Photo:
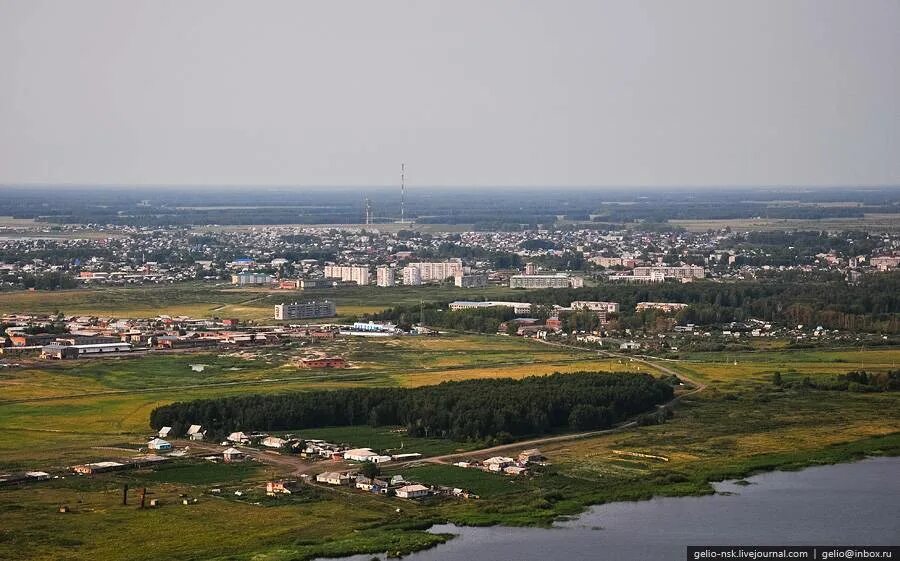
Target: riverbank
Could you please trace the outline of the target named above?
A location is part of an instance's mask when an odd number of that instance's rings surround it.
[[[858,462],[815,467],[797,472],[767,472],[743,481],[743,486],[733,481],[716,484],[716,494],[701,497],[659,498],[643,502],[619,502],[591,508],[582,515],[555,525],[552,529],[487,527],[481,528],[441,525],[430,528],[430,532],[454,534],[455,538],[448,543],[408,556],[409,561],[492,561],[496,559],[516,559],[520,561],[543,561],[547,559],[606,561],[653,561],[684,558],[687,545],[735,544],[748,545],[844,545],[848,543],[864,545],[892,545],[900,531],[900,508],[895,499],[900,491],[900,481],[895,477],[900,465],[900,458],[880,457]],[[360,555],[340,559],[344,561],[369,561],[373,557]]]
[[[870,457],[900,457],[900,432],[886,436],[870,438],[837,446],[830,446],[810,454],[769,454],[740,465],[725,465],[718,471],[705,473],[702,478],[679,481],[659,480],[633,483],[618,489],[590,490],[585,488],[583,494],[559,495],[544,493],[541,502],[529,501],[530,513],[517,509],[503,511],[496,499],[477,504],[468,502],[465,508],[446,510],[446,516],[424,516],[414,525],[399,525],[382,528],[376,531],[364,531],[351,538],[324,544],[307,544],[286,550],[268,552],[264,558],[268,561],[304,561],[321,558],[345,558],[363,561],[374,555],[404,556],[428,550],[455,538],[453,532],[432,533],[426,530],[444,525],[465,528],[502,526],[525,528],[550,528],[562,521],[577,520],[592,508],[610,504],[633,503],[665,498],[699,497],[713,495],[716,491],[714,484],[726,480],[740,480],[777,471],[798,471],[811,467],[852,463]],[[558,480],[560,476],[548,472],[545,483]]]

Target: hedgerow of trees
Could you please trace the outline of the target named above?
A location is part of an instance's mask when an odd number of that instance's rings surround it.
[[[646,374],[582,372],[529,377],[522,379],[488,379],[451,382],[416,388],[365,388],[295,393],[230,397],[181,402],[160,407],[151,412],[150,423],[155,430],[170,425],[176,434],[182,434],[192,424],[201,424],[216,437],[238,430],[292,430],[330,426],[368,425],[373,427],[403,425],[410,436],[480,441],[502,441],[525,435],[538,435],[560,430],[588,430],[608,427],[631,416],[645,412],[673,397],[673,386]]]

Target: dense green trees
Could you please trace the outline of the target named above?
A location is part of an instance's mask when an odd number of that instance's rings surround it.
[[[493,307],[451,311],[447,310],[445,303],[428,303],[420,305],[401,305],[373,314],[365,315],[364,320],[383,321],[390,321],[402,326],[418,323],[423,317],[426,325],[464,331],[484,333],[496,333],[501,323],[508,321],[516,317],[512,308],[506,307]]]
[[[868,392],[900,391],[900,370],[893,370],[885,372],[852,371],[845,374],[836,376],[832,381],[813,381],[807,377],[801,383],[806,387],[812,387],[817,389],[837,391]]]
[[[811,326],[820,325],[826,328],[869,332],[900,333],[900,272],[867,275],[857,284],[847,284],[840,275],[824,274],[810,277],[793,274],[783,274],[760,280],[729,282],[664,283],[640,286],[612,283],[576,289],[555,289],[515,292],[504,299],[530,302],[536,305],[532,316],[538,317],[537,311],[555,304],[565,306],[576,300],[614,301],[621,303],[621,312],[616,317],[621,328],[654,329],[661,314],[651,311],[635,313],[635,304],[642,301],[682,302],[690,306],[676,315],[677,322],[705,325],[745,321],[752,318],[793,326],[800,324]],[[366,315],[365,319],[411,324],[418,322],[423,310],[426,325],[471,331],[494,333],[501,322],[514,318],[511,308],[486,308],[451,312],[447,310],[447,302],[430,302],[423,305],[398,306],[376,314]],[[596,329],[600,324],[595,314],[580,312],[562,315],[564,331]]]
[[[325,426],[368,425],[374,426],[397,425],[405,426],[410,436],[430,437],[477,441],[541,434],[558,430],[587,430],[607,427],[626,418],[646,411],[672,398],[674,387],[647,374],[586,372],[514,379],[489,379],[452,382],[417,388],[366,388],[269,395],[256,395],[191,401],[159,407],[152,412],[150,422],[153,427],[172,426],[178,434],[192,424],[200,424],[218,436],[237,430],[292,430]]]

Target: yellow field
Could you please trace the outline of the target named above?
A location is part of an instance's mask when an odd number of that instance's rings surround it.
[[[900,349],[876,349],[878,350],[813,351],[785,350],[776,352],[747,355],[730,355],[724,352],[714,361],[697,362],[688,360],[665,362],[667,366],[704,381],[732,381],[768,379],[776,370],[785,375],[807,375],[812,376],[841,374],[853,370],[885,371],[896,368],[900,361]]]
[[[471,379],[494,378],[520,378],[537,375],[547,375],[556,372],[603,371],[646,371],[646,368],[621,363],[617,359],[593,360],[544,362],[523,365],[475,368],[467,368],[419,372],[413,372],[391,376],[400,385],[411,387],[436,384],[446,381],[455,381]]]

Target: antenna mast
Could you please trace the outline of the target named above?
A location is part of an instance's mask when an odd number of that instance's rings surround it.
[[[400,222],[405,224],[405,163],[401,163],[401,217]]]

